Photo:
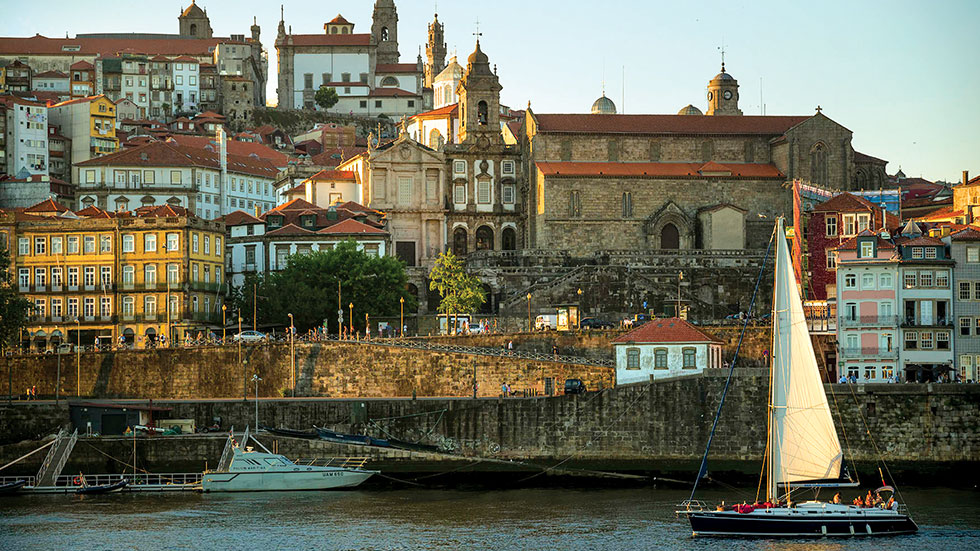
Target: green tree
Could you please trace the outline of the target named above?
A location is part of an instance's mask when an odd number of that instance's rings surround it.
[[[456,315],[470,313],[480,307],[486,301],[486,296],[479,278],[466,272],[462,260],[450,252],[446,252],[439,255],[434,266],[429,275],[430,281],[430,290],[437,290],[441,298],[438,311],[453,318],[452,326],[455,331]]]
[[[354,240],[340,243],[332,250],[291,256],[285,269],[266,276],[248,276],[242,286],[233,291],[232,302],[242,313],[245,320],[252,320],[253,294],[257,296],[257,315],[259,325],[288,325],[288,314],[292,312],[298,332],[321,326],[326,319],[330,333],[338,330],[338,282],[340,286],[340,304],[344,312],[345,327],[350,325],[350,304],[353,304],[353,318],[355,330],[364,331],[364,313],[373,316],[394,316],[400,312],[400,298],[404,298],[406,312],[415,307],[417,301],[407,290],[408,281],[403,262],[394,257],[376,257],[359,250]]]
[[[339,97],[335,88],[329,87],[320,87],[315,94],[314,99],[317,106],[324,110],[329,109],[338,103]]]
[[[21,297],[13,284],[13,275],[10,269],[10,259],[9,252],[6,248],[0,247],[0,352],[15,344],[19,338],[22,330],[26,324],[31,305],[29,301]]]

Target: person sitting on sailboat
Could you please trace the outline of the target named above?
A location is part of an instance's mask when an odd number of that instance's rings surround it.
[[[836,504],[840,504],[841,502],[841,497],[839,492],[835,494],[833,498],[832,503]]]

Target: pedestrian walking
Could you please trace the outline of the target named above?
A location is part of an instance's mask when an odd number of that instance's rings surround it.
[[[35,385],[33,385],[31,389],[31,396],[33,400],[36,400],[37,392],[37,386]]]
[[[556,360],[558,359],[559,354],[557,344],[554,344],[553,347],[553,354]]]
[[[507,347],[508,355],[512,355],[513,353],[513,341],[511,340],[509,340],[507,344]]]

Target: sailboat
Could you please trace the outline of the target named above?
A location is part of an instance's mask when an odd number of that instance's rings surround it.
[[[768,433],[762,476],[766,483],[766,501],[761,503],[712,508],[694,498],[697,483],[690,499],[680,505],[684,508],[676,512],[689,518],[694,536],[753,536],[774,537],[873,536],[909,534],[919,530],[902,503],[897,503],[894,488],[884,485],[876,491],[869,506],[819,501],[793,502],[793,491],[837,487],[856,487],[858,483],[840,478],[844,454],[839,441],[814,353],[783,227],[783,220],[776,221],[774,240],[776,245],[774,293],[772,316],[772,355],[768,409]],[[705,474],[705,462],[710,446],[710,438],[698,479]]]

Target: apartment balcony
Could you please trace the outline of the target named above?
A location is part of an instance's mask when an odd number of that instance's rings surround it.
[[[223,290],[224,284],[219,283],[207,282],[192,282],[190,285],[191,289],[196,291],[217,292]]]
[[[193,321],[213,323],[219,323],[221,317],[219,313],[209,312],[194,312],[188,315]],[[188,317],[186,314],[184,318]]]
[[[901,320],[901,326],[910,328],[915,327],[951,327],[953,324],[953,317],[949,316],[945,317],[935,317],[925,318],[918,316],[908,316]]]
[[[840,324],[842,328],[873,327],[896,327],[899,322],[899,317],[894,315],[888,316],[881,315],[881,316],[876,315],[874,316],[859,316],[852,318],[842,317]]]
[[[876,347],[861,348],[840,348],[840,356],[846,359],[897,359],[898,355],[898,349],[887,350]]]

